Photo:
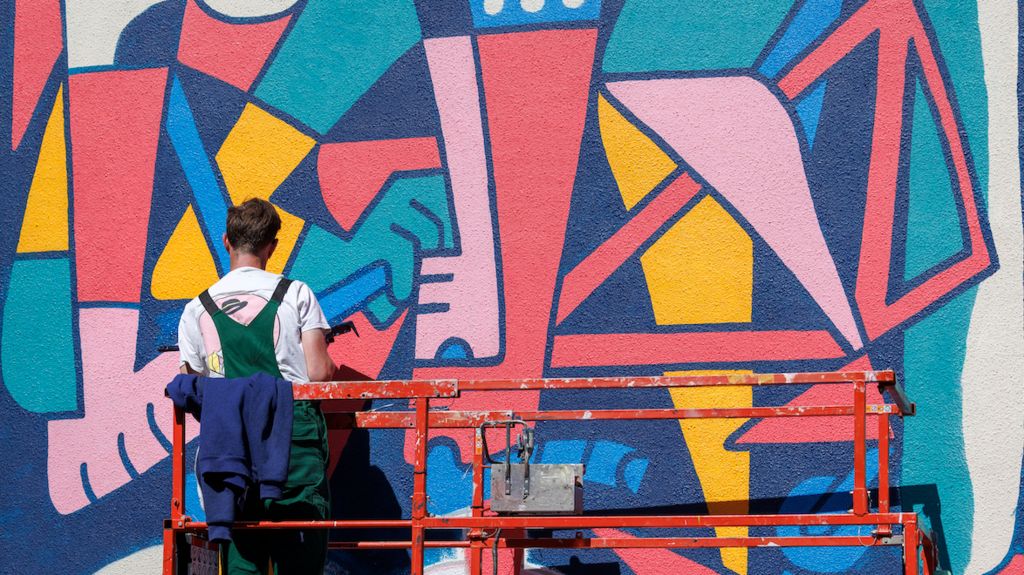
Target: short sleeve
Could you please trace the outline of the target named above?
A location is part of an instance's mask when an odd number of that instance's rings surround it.
[[[206,373],[205,364],[201,353],[202,339],[198,324],[198,319],[187,305],[179,321],[178,332],[178,343],[180,358],[180,365],[188,364],[192,370],[198,373]]]
[[[316,297],[312,291],[305,283],[299,282],[294,282],[297,284],[296,295],[296,307],[298,314],[298,321],[301,333],[316,329],[328,330],[330,326],[326,318]]]

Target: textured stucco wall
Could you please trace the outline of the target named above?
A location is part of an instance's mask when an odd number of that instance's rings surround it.
[[[220,238],[227,206],[251,196],[269,198],[283,213],[281,245],[269,267],[310,284],[332,321],[353,320],[361,332],[332,346],[335,359],[372,378],[520,377],[894,368],[918,407],[918,416],[897,425],[892,453],[901,506],[918,511],[940,539],[943,566],[957,574],[1024,573],[1024,527],[1019,518],[1024,426],[1024,248],[1021,204],[1018,8],[1012,0],[663,0],[5,0],[0,3],[0,187],[0,572],[141,573],[158,569],[160,526],[169,499],[168,406],[161,393],[178,360],[156,348],[173,341],[182,306],[227,269]],[[586,506],[591,509],[653,508],[692,512],[845,510],[850,506],[852,424],[827,418],[819,421],[753,420],[539,425],[538,461],[586,463]],[[880,574],[900,571],[896,551],[854,548],[669,551],[531,551],[527,558],[537,573]],[[411,444],[398,431],[333,437],[335,515],[393,517],[409,513]],[[451,408],[690,407],[830,403],[838,399],[829,389],[464,395]],[[431,513],[459,514],[469,506],[468,437],[444,432],[429,445]],[[400,573],[409,570],[405,553],[331,554],[331,573]],[[434,551],[428,557],[433,574],[464,572],[462,553]],[[190,514],[202,517],[190,482]],[[797,528],[749,532],[796,536]]]

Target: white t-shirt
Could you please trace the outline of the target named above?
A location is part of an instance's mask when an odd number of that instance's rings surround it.
[[[279,369],[284,379],[295,382],[308,382],[305,356],[301,344],[301,334],[306,331],[329,329],[329,325],[314,294],[308,286],[300,281],[293,281],[283,298],[276,315],[274,328],[275,352]],[[229,272],[208,290],[212,299],[233,320],[247,326],[270,300],[282,276],[252,267],[240,267]],[[197,297],[187,304],[179,321],[178,336],[181,365],[187,364],[196,372],[213,377],[224,377],[224,359],[218,335],[212,319]]]

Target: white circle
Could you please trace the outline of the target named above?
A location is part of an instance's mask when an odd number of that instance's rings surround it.
[[[483,6],[485,13],[492,16],[497,14],[503,10],[504,4],[504,0],[484,0]]]
[[[521,6],[524,11],[533,13],[541,10],[544,6],[546,0],[521,0],[520,2]]]
[[[571,9],[575,9],[580,7],[584,4],[585,0],[562,0],[564,6]]]

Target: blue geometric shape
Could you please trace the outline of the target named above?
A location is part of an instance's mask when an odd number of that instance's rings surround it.
[[[793,19],[782,36],[762,63],[759,69],[761,73],[770,78],[774,77],[795,57],[812,43],[839,17],[843,2],[842,0],[807,0]]]
[[[577,464],[582,462],[586,446],[586,442],[582,440],[552,440],[544,443],[541,453],[541,463],[552,464]]]
[[[796,105],[796,110],[799,117],[805,133],[809,148],[813,146],[814,140],[820,117],[826,89],[827,80],[822,80],[810,93],[802,97]]]
[[[646,459],[634,459],[627,464],[624,470],[624,478],[628,488],[635,494],[639,491],[640,485],[650,462]]]
[[[33,413],[54,413],[78,410],[78,379],[75,360],[72,320],[70,263],[67,258],[15,260],[12,267],[3,315],[2,336],[0,340],[0,367],[3,377],[3,383],[11,397],[23,408]]]
[[[354,278],[349,278],[340,285],[321,292],[317,296],[326,317],[332,322],[346,318],[367,300],[371,296],[384,288],[386,277],[383,267],[377,267],[365,271]]]
[[[168,134],[196,200],[197,216],[205,230],[207,238],[216,256],[218,271],[222,274],[226,273],[230,267],[228,254],[219,240],[226,231],[227,201],[220,187],[202,142],[190,107],[179,79],[176,75],[171,87],[166,124]]]
[[[556,22],[595,20],[600,16],[601,0],[470,0],[470,4],[474,23],[477,27],[491,27]]]
[[[595,443],[586,467],[585,480],[612,486],[616,485],[616,472],[619,463],[623,457],[634,450],[634,448],[615,442],[601,440]]]

